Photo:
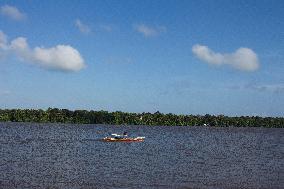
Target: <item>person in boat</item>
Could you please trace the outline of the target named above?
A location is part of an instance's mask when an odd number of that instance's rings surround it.
[[[121,135],[115,135],[114,139],[115,138],[116,139],[120,139],[127,138],[127,132],[125,132]]]

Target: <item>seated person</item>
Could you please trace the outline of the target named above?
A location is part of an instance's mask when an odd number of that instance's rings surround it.
[[[120,139],[127,138],[127,132],[124,132],[123,135],[113,134],[112,134],[114,137],[114,139]]]

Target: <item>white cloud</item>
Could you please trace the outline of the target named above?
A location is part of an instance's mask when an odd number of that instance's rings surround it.
[[[6,44],[7,48],[1,51],[7,51],[11,53],[16,55],[20,60],[37,65],[45,69],[55,70],[62,71],[78,71],[85,67],[84,61],[80,54],[76,49],[69,45],[58,45],[54,47],[48,48],[40,47],[36,47],[32,49],[30,48],[26,38],[19,37],[13,40],[12,39],[11,44],[7,45]]]
[[[81,33],[85,34],[89,34],[91,31],[90,27],[87,25],[83,23],[82,22],[80,19],[76,19],[75,21],[75,25],[79,30]]]
[[[14,20],[19,21],[24,20],[26,17],[26,15],[18,10],[16,7],[8,5],[3,5],[5,6],[1,6],[0,9],[1,14],[10,18]]]
[[[35,62],[37,62],[44,67],[58,70],[67,71],[78,71],[85,67],[83,59],[78,51],[72,47],[68,45],[57,45],[56,47],[48,48],[44,48],[36,47],[33,51],[32,58],[33,58]]]
[[[28,50],[29,47],[28,46],[26,38],[20,37],[17,38],[11,41],[10,48],[17,51],[24,51]]]
[[[217,53],[213,51],[206,46],[201,45],[197,44],[192,47],[192,52],[200,59],[210,64],[219,65],[229,65],[239,70],[246,71],[254,71],[258,69],[259,67],[259,63],[257,55],[252,49],[242,47],[238,49],[234,52],[229,54],[225,54]]]
[[[163,32],[166,32],[166,28],[164,26],[152,27],[148,26],[144,24],[137,24],[139,25],[134,25],[134,29],[138,32],[142,34],[146,37],[153,37],[158,35]]]

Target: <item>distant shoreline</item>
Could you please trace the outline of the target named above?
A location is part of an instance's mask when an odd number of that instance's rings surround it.
[[[226,127],[257,127],[280,128],[284,128],[284,117],[270,117],[248,116],[232,117],[221,115],[208,115],[210,114],[202,115],[177,115],[169,113],[165,114],[159,112],[151,113],[131,113],[118,111],[114,112],[102,111],[104,110],[98,111],[76,110],[72,111],[67,109],[49,108],[47,110],[37,109],[0,109],[0,122],[24,122],[47,123],[89,124],[99,124],[122,125],[137,125],[158,126],[156,125],[165,126],[203,126]]]

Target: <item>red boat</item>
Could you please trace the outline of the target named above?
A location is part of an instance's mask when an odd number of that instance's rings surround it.
[[[127,137],[127,135],[123,135],[113,134],[112,135],[111,137],[106,137],[102,139],[103,141],[108,142],[143,142],[145,138],[146,137],[137,137],[133,138],[131,137]]]

